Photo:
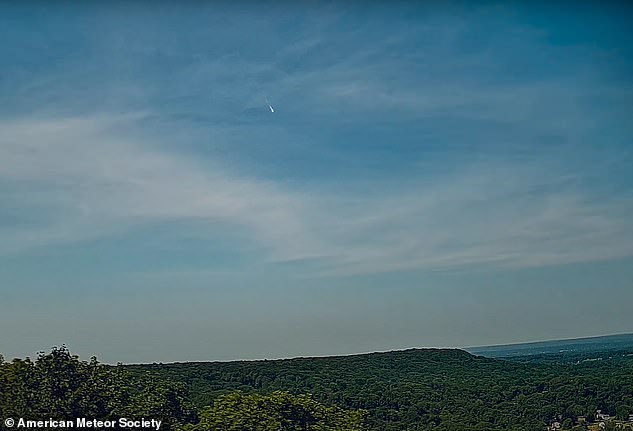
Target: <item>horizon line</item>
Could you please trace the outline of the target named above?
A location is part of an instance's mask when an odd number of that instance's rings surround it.
[[[303,355],[269,358],[252,358],[248,359],[244,358],[221,360],[193,360],[162,362],[140,362],[122,363],[125,365],[163,365],[193,363],[221,363],[278,361],[300,359],[323,358],[331,358],[348,357],[365,355],[407,351],[410,350],[460,350],[472,354],[468,349],[477,349],[514,346],[535,344],[545,342],[559,342],[583,340],[610,337],[624,336],[628,335],[633,336],[633,332],[624,332],[620,333],[616,333],[567,338],[541,340],[492,345],[468,346],[469,347],[457,346],[416,346],[390,349],[338,354],[310,355]]]

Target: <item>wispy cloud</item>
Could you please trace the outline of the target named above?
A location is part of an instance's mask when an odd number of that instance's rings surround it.
[[[316,271],[322,274],[350,274],[412,269],[458,268],[476,264],[520,267],[588,261],[633,255],[633,229],[627,216],[633,211],[633,201],[629,195],[600,196],[579,186],[579,174],[559,163],[543,164],[542,160],[487,159],[469,164],[451,174],[362,197],[335,190],[310,190],[232,172],[217,160],[197,159],[167,151],[138,137],[132,130],[143,115],[3,121],[0,142],[0,180],[5,186],[2,195],[3,213],[16,216],[2,227],[2,254],[79,241],[89,241],[112,234],[132,230],[149,223],[178,223],[204,238],[216,231],[229,232],[245,249],[257,247],[265,254],[254,258],[270,262],[314,260]]]
[[[238,228],[246,227],[255,238],[279,257],[302,255],[300,251],[309,249],[301,215],[306,210],[301,199],[271,183],[233,176],[211,161],[204,163],[154,149],[120,132],[130,125],[133,118],[106,117],[64,118],[7,122],[2,123],[3,134],[0,140],[0,180],[12,187],[5,189],[3,200],[6,211],[16,211],[20,217],[34,217],[38,222],[31,226],[4,226],[3,253],[15,251],[27,247],[86,240],[151,222],[179,221],[184,223],[197,220],[207,221],[211,226],[217,222]]]
[[[633,99],[631,83],[602,78],[610,63],[604,53],[591,46],[556,46],[544,43],[547,33],[515,22],[507,8],[479,9],[475,17],[458,14],[428,14],[407,28],[401,18],[386,20],[378,30],[370,20],[346,31],[339,24],[349,18],[338,7],[304,19],[301,35],[292,38],[279,29],[294,17],[292,13],[269,20],[237,13],[240,23],[261,30],[261,44],[252,45],[235,29],[227,28],[235,43],[207,48],[199,35],[173,40],[164,33],[165,17],[147,23],[152,30],[139,35],[134,25],[120,28],[117,20],[98,21],[103,31],[86,42],[95,62],[83,69],[77,59],[60,62],[48,75],[19,75],[6,99],[22,108],[1,117],[0,154],[0,254],[19,253],[29,249],[96,239],[137,229],[150,223],[175,223],[203,239],[216,232],[228,233],[250,259],[265,262],[312,262],[312,270],[320,274],[348,274],[414,269],[458,268],[471,265],[534,266],[623,257],[633,254],[633,228],[627,217],[633,208],[629,184],[608,180],[610,171],[622,172],[622,157],[632,157],[625,144],[633,132],[625,118]],[[313,138],[302,126],[322,130],[350,127],[359,132],[381,122],[393,125],[393,142],[373,142],[386,156],[403,149],[395,132],[410,125],[409,142],[422,121],[431,140],[421,135],[415,146],[432,146],[440,154],[442,169],[426,174],[434,160],[410,160],[424,151],[401,152],[398,165],[376,170],[374,178],[343,175],[338,183],[319,178],[289,181],[248,171],[255,163],[249,149],[280,155],[274,167],[288,167],[285,150],[291,148],[306,157],[325,154],[345,169],[349,160],[362,160],[365,142],[355,142],[340,150],[325,137]],[[490,19],[507,30],[502,38],[479,35]],[[279,114],[269,121],[265,99],[269,96]],[[406,163],[406,180],[393,178]],[[203,18],[185,13],[184,22]],[[595,62],[576,61],[590,56]]]
[[[365,211],[369,216],[357,224],[352,220],[341,229],[342,238],[349,238],[353,246],[347,245],[348,251],[333,273],[357,273],[420,268],[435,269],[448,269],[476,265],[494,267],[525,267],[562,264],[625,257],[633,254],[633,230],[626,216],[633,208],[631,196],[603,198],[584,193],[557,172],[543,178],[534,167],[507,164],[502,168],[498,165],[491,169],[481,166],[456,178],[395,197]]]

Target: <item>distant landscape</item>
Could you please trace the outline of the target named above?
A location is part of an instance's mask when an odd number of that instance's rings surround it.
[[[52,417],[75,417],[88,414],[99,417],[130,415],[161,418],[162,429],[185,430],[398,430],[510,430],[521,431],[563,429],[633,429],[633,356],[632,335],[622,335],[469,349],[471,353],[458,349],[419,349],[341,356],[249,361],[161,363],[112,366],[80,361],[64,348],[40,355],[36,361],[18,359],[0,364],[0,412],[3,416]],[[473,352],[482,352],[495,358],[477,355]]]
[[[128,369],[139,375],[145,374],[186,384],[194,404],[199,407],[210,404],[217,396],[233,391],[249,392],[282,390],[294,393],[309,393],[324,404],[367,411],[367,430],[543,430],[557,422],[564,430],[601,421],[596,416],[597,411],[623,423],[633,414],[633,334],[468,349],[470,353],[457,349],[419,349],[334,357],[254,361],[174,363],[170,364],[130,365]],[[601,358],[593,362],[587,358]]]
[[[529,356],[542,355],[558,355],[563,356],[574,355],[582,353],[588,353],[628,349],[633,349],[633,334],[619,334],[617,335],[599,336],[570,339],[511,344],[492,346],[486,346],[466,348],[465,350],[473,354],[493,358],[505,358]]]

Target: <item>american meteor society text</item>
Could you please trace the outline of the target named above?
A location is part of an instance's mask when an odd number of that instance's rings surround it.
[[[12,421],[10,426],[5,419],[5,425],[17,428],[29,428],[33,429],[50,428],[94,428],[101,429],[105,428],[120,429],[148,429],[159,430],[163,421],[155,419],[147,419],[143,418],[139,419],[120,418],[115,420],[105,420],[85,418],[77,418],[73,420],[57,420],[53,419],[41,420],[30,420],[21,418],[16,421]]]

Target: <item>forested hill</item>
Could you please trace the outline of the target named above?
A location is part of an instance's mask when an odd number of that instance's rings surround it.
[[[458,349],[412,349],[401,351],[347,356],[277,360],[223,362],[200,362],[128,366],[130,371],[183,382],[188,386],[193,402],[199,406],[209,405],[218,395],[234,390],[266,392],[285,390],[298,394],[309,393],[322,402],[348,408],[368,410],[371,430],[465,430],[542,430],[555,415],[575,421],[578,416],[591,416],[597,409],[623,417],[633,412],[633,357],[622,356],[615,361],[605,361],[568,365],[549,363],[522,363],[479,357]]]

